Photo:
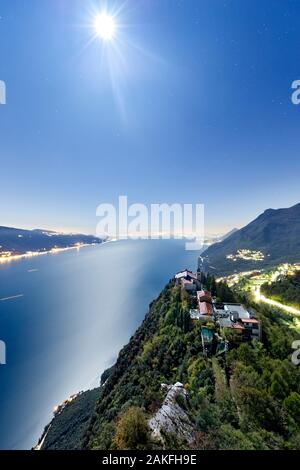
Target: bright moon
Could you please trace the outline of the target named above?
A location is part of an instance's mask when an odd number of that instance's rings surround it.
[[[109,40],[113,39],[115,33],[116,27],[116,25],[113,17],[106,14],[107,13],[102,13],[95,18],[95,28],[98,36],[99,36],[104,40]]]

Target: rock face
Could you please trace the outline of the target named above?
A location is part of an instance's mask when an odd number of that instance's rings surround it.
[[[186,441],[189,443],[193,441],[193,435],[194,429],[187,413],[184,408],[187,403],[187,393],[182,384],[178,382],[174,385],[168,386],[164,384],[161,386],[167,390],[167,394],[162,406],[150,420],[149,422],[149,426],[152,431],[153,437],[162,441],[164,441],[163,434],[174,434],[178,438]]]

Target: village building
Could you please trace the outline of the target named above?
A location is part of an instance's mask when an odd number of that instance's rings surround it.
[[[212,297],[211,292],[203,290],[199,291],[198,290],[197,295],[198,303],[203,302],[212,302]]]
[[[180,272],[175,275],[176,285],[180,285],[183,289],[189,292],[196,292],[199,287],[199,282],[197,278],[197,274],[196,274],[191,271],[187,269],[184,269],[186,270]]]
[[[212,317],[213,315],[213,307],[211,303],[207,302],[201,302],[199,306],[200,315],[208,315]]]
[[[197,298],[199,311],[200,315],[207,315],[212,316],[214,312],[213,309],[211,292],[202,290],[197,292]]]
[[[255,317],[255,312],[238,303],[217,303],[212,297],[211,292],[204,290],[200,290],[195,294],[197,295],[198,309],[190,309],[190,316],[192,320],[198,320],[203,322],[214,321],[220,328],[224,332],[228,330],[232,331],[237,341],[249,341],[253,339],[261,340],[261,324]]]
[[[261,342],[261,325],[259,321],[253,318],[249,318],[251,319],[241,319],[242,324],[245,330],[244,331],[244,339],[247,339],[248,335],[251,339],[256,339]]]
[[[197,275],[191,271],[187,269],[184,270],[179,272],[175,275],[175,279],[179,280],[183,278],[186,279],[193,280],[197,280]]]
[[[219,325],[221,329],[230,329],[236,333],[237,337],[242,341],[247,341],[254,339],[261,340],[261,327],[260,323],[257,319],[253,317],[253,312],[249,312],[242,304],[230,303],[214,303],[213,305],[215,320]]]

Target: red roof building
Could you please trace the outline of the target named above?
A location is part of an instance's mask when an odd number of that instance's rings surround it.
[[[203,290],[199,291],[197,293],[198,303],[199,301],[201,302],[203,301],[210,302],[212,301],[212,297],[211,292]]]
[[[205,315],[213,315],[213,308],[212,304],[209,303],[204,301],[205,302],[200,302],[199,306],[200,314]]]

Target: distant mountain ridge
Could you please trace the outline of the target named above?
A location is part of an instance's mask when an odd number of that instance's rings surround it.
[[[234,228],[227,233],[222,236],[219,241],[220,241],[220,242],[225,240],[225,239],[230,237],[233,234],[239,230],[236,228]]]
[[[29,251],[47,251],[56,248],[65,248],[73,246],[77,244],[88,244],[101,243],[102,240],[94,236],[78,234],[65,234],[52,231],[38,229],[34,230],[28,230],[8,227],[0,226],[0,255],[6,252],[10,252],[15,255],[23,254]]]
[[[290,208],[282,209],[268,209],[245,227],[235,232],[224,240],[209,247],[202,255],[200,259],[200,267],[206,271],[214,272],[219,275],[224,275],[233,273],[236,271],[246,271],[271,266],[285,262],[300,262],[300,203]],[[249,250],[253,252],[260,252],[265,258],[258,260],[250,259],[246,260],[239,257],[239,250]],[[231,259],[226,257],[231,256]]]
[[[235,228],[229,232],[222,235],[218,234],[207,234],[204,238],[204,244],[210,245],[216,243],[220,242],[224,240],[228,237],[233,233],[239,229]]]

